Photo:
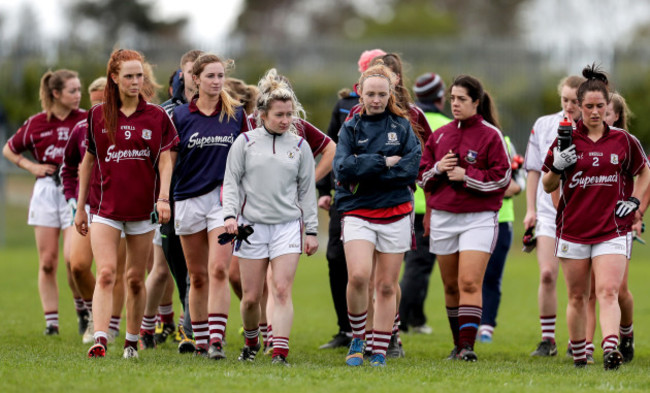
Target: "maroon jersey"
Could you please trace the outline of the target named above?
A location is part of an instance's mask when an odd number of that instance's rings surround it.
[[[627,199],[631,194],[633,179],[647,164],[647,158],[638,140],[626,131],[605,125],[604,135],[596,143],[588,138],[586,128],[580,120],[573,134],[573,140],[578,158],[577,163],[565,171],[565,179],[561,184],[561,194],[556,217],[557,237],[571,242],[585,244],[595,244],[629,233],[634,215],[633,213],[622,219],[615,216],[616,201]],[[544,163],[543,171],[548,172],[553,163],[553,149],[557,144],[557,138],[549,150]]]
[[[60,165],[63,161],[65,147],[68,140],[70,132],[75,125],[86,117],[86,111],[82,110],[72,110],[66,118],[62,120],[51,114],[49,122],[46,113],[42,112],[30,117],[8,141],[8,145],[12,152],[19,154],[25,151],[29,151],[35,160],[42,164],[47,164]]]
[[[88,124],[86,118],[74,126],[70,134],[68,142],[65,147],[65,152],[63,164],[61,168],[61,180],[66,201],[72,198],[78,198],[78,169],[79,165],[83,159],[87,148],[87,136]],[[86,202],[91,206],[96,206],[99,190],[96,183],[92,181],[95,177],[91,177],[89,196]],[[98,169],[95,165],[94,170]]]
[[[110,219],[120,221],[139,221],[148,219],[158,196],[159,182],[157,168],[160,153],[169,149],[178,144],[177,132],[170,118],[160,106],[147,103],[141,96],[136,111],[128,117],[119,111],[114,145],[110,142],[104,126],[103,111],[103,104],[96,105],[88,113],[88,146],[87,151],[96,157],[96,170],[93,174],[99,187],[99,200],[97,206],[91,206],[91,213]]]
[[[484,120],[482,116],[478,114],[462,121],[456,120],[437,129],[430,137],[425,145],[420,165],[420,184],[425,192],[430,192],[426,205],[437,210],[447,211],[453,213],[468,213],[499,210],[502,204],[503,197],[511,179],[511,166],[506,143],[502,133],[496,127]],[[458,155],[458,165],[466,170],[464,181],[450,181],[446,173],[436,174],[433,166],[451,151]]]
[[[309,122],[303,119],[298,119],[294,124],[299,136],[304,138],[308,143],[312,151],[314,157],[321,153],[326,146],[332,141],[330,137],[325,134]],[[256,117],[252,113],[248,118],[251,124],[251,128],[253,129],[257,128]]]

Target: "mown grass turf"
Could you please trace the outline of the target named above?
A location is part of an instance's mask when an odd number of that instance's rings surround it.
[[[76,328],[75,312],[63,269],[59,268],[61,335],[57,337],[43,337],[44,322],[37,290],[37,260],[32,231],[25,225],[26,209],[20,205],[7,208],[7,247],[0,249],[0,392],[67,392],[78,391],[121,392],[215,391],[274,392],[302,391],[315,392],[369,391],[376,392],[441,391],[486,392],[532,392],[607,391],[650,392],[648,337],[650,322],[649,247],[636,245],[630,275],[630,284],[636,300],[635,321],[637,352],[634,361],[615,372],[604,372],[601,351],[596,350],[596,365],[582,370],[573,369],[571,360],[564,356],[567,334],[564,314],[566,298],[562,276],[558,286],[559,303],[557,335],[560,356],[548,359],[533,359],[529,355],[539,340],[540,332],[537,307],[537,289],[538,271],[535,257],[519,252],[520,225],[504,276],[502,305],[493,344],[476,344],[479,362],[471,364],[443,360],[451,349],[451,338],[444,309],[438,268],[433,273],[426,309],[434,333],[429,336],[402,334],[407,358],[389,361],[385,369],[373,369],[367,364],[357,369],[344,365],[345,350],[317,350],[337,329],[328,284],[327,263],[322,252],[301,261],[294,290],[295,319],[290,342],[292,368],[272,367],[268,357],[260,356],[254,364],[240,364],[236,359],[243,341],[237,332],[240,325],[239,309],[233,297],[227,334],[226,360],[218,362],[178,354],[170,342],[152,351],[140,351],[140,359],[131,362],[121,359],[124,325],[117,343],[109,346],[107,358],[92,360],[86,358],[87,345],[82,344]],[[595,342],[599,344],[601,337],[597,331]]]

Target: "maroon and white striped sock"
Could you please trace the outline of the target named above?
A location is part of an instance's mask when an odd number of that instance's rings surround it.
[[[209,314],[209,324],[210,344],[211,344],[217,341],[223,341],[223,337],[225,332],[228,316],[225,314]]]
[[[459,328],[458,313],[459,307],[446,307],[446,310],[450,327],[452,334],[455,346],[459,346]]]
[[[76,309],[77,313],[84,311],[86,308],[84,301],[81,297],[74,297],[75,311]]]
[[[398,313],[396,313],[394,320],[394,324],[392,330],[392,335],[396,335],[397,336],[397,340],[400,345],[402,344],[401,339],[399,332],[399,327],[401,323],[400,314]]]
[[[548,340],[555,344],[555,341],[556,315],[552,315],[548,316],[540,316],[540,321],[542,336],[542,340]]]
[[[205,321],[192,321],[192,328],[197,347],[202,348],[207,350],[208,346],[209,334],[209,325],[207,320]]]
[[[109,324],[109,330],[112,331],[116,332],[116,335],[119,334],[121,320],[121,316],[119,315],[117,316],[111,316]]]
[[[174,323],[174,318],[173,303],[163,305],[159,305],[158,310],[159,317],[161,322],[166,324],[170,324]]]
[[[464,305],[460,305],[458,312],[459,334],[459,348],[469,347],[473,349],[482,314],[482,308],[477,306]]]
[[[581,340],[573,341],[572,339],[570,342],[570,346],[571,346],[574,363],[586,362],[586,338]]]
[[[272,356],[282,355],[286,358],[288,356],[289,350],[289,339],[288,337],[284,337],[276,336],[275,338],[274,336],[273,348],[273,352]]]
[[[274,341],[272,326],[271,324],[268,324],[267,329],[267,333],[268,341],[269,345],[273,345],[273,339]]]
[[[359,314],[353,314],[348,311],[348,317],[349,321],[352,331],[353,338],[357,338],[363,340],[365,339],[367,315],[367,310]]]
[[[386,352],[391,338],[391,332],[383,332],[375,330],[373,332],[373,339],[372,354],[381,354],[386,356]]]
[[[585,347],[587,356],[588,355],[593,355],[595,348],[595,344],[594,346],[593,342],[586,342],[586,347]]]
[[[619,332],[621,337],[625,336],[628,337],[632,337],[633,335],[633,324],[628,324],[630,325],[620,325],[619,328]]]
[[[92,313],[92,298],[88,299],[85,299],[83,300],[85,309],[88,310],[89,313]]]
[[[156,319],[156,315],[151,315],[149,316],[145,315],[143,317],[140,329],[140,335],[144,335],[147,334],[152,335],[155,333]]]
[[[245,345],[248,347],[254,347],[258,345],[259,343],[259,327],[254,329],[248,330],[244,328]]]
[[[259,325],[260,331],[262,336],[262,340],[264,344],[265,345],[269,345],[268,336],[268,325],[265,323]]]
[[[365,333],[366,344],[365,351],[368,352],[372,353],[373,352],[374,344],[374,331],[372,330],[367,330]]]
[[[51,326],[55,326],[58,327],[59,325],[59,319],[58,310],[54,310],[56,311],[44,312],[47,327]]]
[[[137,334],[132,334],[127,331],[125,335],[125,339],[124,348],[131,347],[136,350],[138,349],[137,346],[139,335]]]
[[[604,355],[612,351],[617,349],[619,343],[618,336],[614,335],[609,335],[602,340],[601,345],[603,352]]]

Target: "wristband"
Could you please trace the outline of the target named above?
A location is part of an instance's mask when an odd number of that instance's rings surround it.
[[[308,236],[317,236],[317,233],[310,232],[306,232],[305,235]]]
[[[157,201],[160,202],[164,202],[168,204],[170,203],[169,199],[162,198],[158,198]]]
[[[552,164],[550,168],[551,172],[552,172],[559,175],[560,173],[561,175],[563,171],[560,170],[553,165]]]
[[[236,219],[236,217],[234,216],[227,216],[225,217],[224,218],[224,222],[229,219]]]

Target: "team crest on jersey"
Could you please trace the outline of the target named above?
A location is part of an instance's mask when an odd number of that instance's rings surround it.
[[[398,145],[399,143],[398,137],[396,132],[388,132],[387,135],[388,140],[387,143],[389,145]]]
[[[293,151],[289,151],[288,150],[287,155],[289,159],[294,159],[295,157],[295,153]]]
[[[565,243],[564,242],[561,246],[561,251],[564,253],[568,252],[569,248],[569,245]]]
[[[477,158],[478,154],[477,152],[472,150],[468,150],[465,160],[470,163],[475,163]]]
[[[610,156],[610,160],[611,164],[615,164],[616,166],[619,162],[618,155],[616,154],[611,154]]]
[[[143,129],[142,134],[142,138],[146,140],[151,140],[152,136],[152,131],[148,129]]]

